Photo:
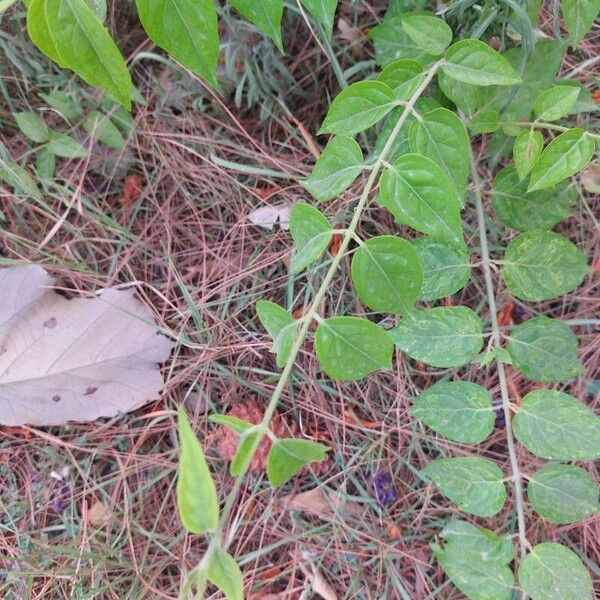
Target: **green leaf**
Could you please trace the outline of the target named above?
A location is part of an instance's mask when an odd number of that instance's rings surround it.
[[[477,314],[467,307],[460,306],[415,310],[396,327],[389,332],[395,344],[401,348],[409,357],[433,366],[443,368],[459,366],[470,362],[480,351],[483,345],[483,322]]]
[[[521,82],[521,78],[506,59],[482,41],[471,39],[455,42],[445,53],[446,62],[442,64],[442,71],[450,77],[467,84],[481,86],[500,85],[504,86],[517,84]]]
[[[523,233],[511,240],[507,247],[502,274],[508,290],[518,298],[536,302],[558,297],[573,290],[579,286],[589,271],[585,257],[574,244],[562,236],[553,232],[535,230]]]
[[[273,340],[272,352],[276,354],[276,363],[279,368],[283,368],[289,357],[293,343],[297,327],[296,322],[289,312],[277,304],[266,300],[259,300],[256,304],[256,311],[261,323]]]
[[[104,89],[129,110],[131,106],[131,78],[121,53],[105,28],[84,0],[31,0],[27,16],[27,25],[30,38],[39,49],[60,66],[73,71],[89,84]]]
[[[462,230],[458,201],[452,183],[441,168],[432,160],[419,154],[405,154],[389,165],[381,176],[378,202],[393,214],[397,222],[406,224],[421,232],[428,234],[437,240],[459,246],[463,245]]]
[[[343,90],[333,101],[318,134],[329,133],[344,135],[352,135],[370,127],[379,121],[389,113],[397,102],[396,98],[392,89],[380,81],[363,81],[352,84]]]
[[[498,513],[504,505],[506,500],[506,489],[503,481],[504,475],[500,468],[490,460],[476,457],[460,457],[458,458],[444,458],[435,460],[429,463],[421,472],[425,477],[431,480],[438,486],[440,493],[458,505],[459,509],[467,513],[483,517],[490,517]]]
[[[43,143],[47,141],[49,136],[47,127],[41,117],[35,111],[27,111],[23,112],[13,113],[13,115],[21,132],[31,140],[37,143]]]
[[[83,110],[80,104],[69,96],[64,92],[60,90],[57,90],[48,94],[39,93],[40,97],[45,100],[46,103],[60,113],[67,119],[72,121],[78,118],[82,114]]]
[[[580,93],[580,88],[572,85],[562,85],[553,87],[544,91],[537,97],[534,108],[537,119],[543,121],[553,121],[558,120],[568,114],[571,109],[576,103]]]
[[[515,139],[513,147],[513,156],[516,170],[519,180],[523,179],[530,173],[541,154],[544,145],[543,136],[539,131],[532,129],[525,129]]]
[[[532,600],[593,600],[593,589],[591,577],[580,559],[573,551],[558,543],[548,542],[536,545],[520,564],[518,575],[520,586]]]
[[[531,452],[540,457],[555,460],[595,460],[600,458],[600,419],[586,406],[574,397],[562,392],[542,389],[533,391],[527,394],[513,420],[513,427],[516,438]]]
[[[474,383],[459,381],[448,382],[442,381],[432,385],[421,393],[415,400],[415,404],[411,411],[412,416],[422,421],[432,429],[441,435],[453,441],[464,443],[479,443],[489,436],[494,427],[495,415],[492,405],[492,397],[486,389]]]
[[[513,543],[508,536],[499,537],[489,530],[463,521],[453,520],[445,527],[440,536],[447,541],[444,549],[435,544],[431,546],[435,556],[453,583],[471,600],[511,600],[514,583],[514,575],[507,565],[514,557]]]
[[[468,126],[470,130],[473,134],[492,133],[499,129],[500,114],[495,109],[478,113],[472,118]]]
[[[223,593],[227,600],[244,600],[243,585],[243,575],[236,561],[227,551],[220,547],[216,547],[211,553],[207,569],[207,579]]]
[[[417,14],[412,14],[402,18],[401,22],[404,30],[410,39],[425,53],[436,56],[443,54],[446,49],[452,41],[453,34],[451,28],[442,20],[433,16]]]
[[[399,314],[405,314],[411,310],[419,295],[422,282],[422,271],[419,256],[411,243],[395,236],[387,235],[370,238],[355,251],[351,265],[351,276],[359,298],[371,309],[378,312],[387,312]]]
[[[530,380],[542,382],[550,382],[567,381],[581,375],[585,372],[578,359],[578,342],[577,337],[568,325],[557,320],[543,316],[539,316],[531,319],[515,327],[510,334],[507,350],[511,358],[511,364]]]
[[[219,51],[219,39],[217,17],[214,0],[163,0],[157,3],[153,0],[136,0],[139,18],[145,31],[153,42],[166,51],[177,61],[204,79],[214,88],[219,88],[216,73]],[[261,4],[256,0],[256,5]]]
[[[469,172],[469,138],[464,126],[456,114],[444,108],[438,108],[422,115],[421,120],[416,121],[410,126],[409,137],[411,151],[426,156],[438,164],[454,184],[459,202],[462,204],[466,191],[466,184]]]
[[[282,0],[230,0],[231,5],[243,16],[251,22],[260,30],[274,41],[278,49],[283,53],[283,47],[281,35],[281,23],[284,5]]]
[[[425,52],[416,44],[411,39],[402,27],[402,16],[397,15],[390,18],[386,17],[382,23],[370,30],[368,35],[372,39],[375,51],[375,56],[377,64],[383,67],[399,59],[412,59],[424,65],[431,63],[435,58]]]
[[[235,454],[230,464],[230,469],[229,469],[231,476],[236,477],[240,476],[246,466],[250,461],[252,457],[252,450],[256,441],[260,435],[257,431],[253,433],[242,434]]]
[[[14,162],[5,162],[0,160],[0,180],[5,181],[8,185],[12,186],[15,193],[20,193],[38,200],[42,199],[40,190],[36,182],[26,169]]]
[[[600,10],[600,2],[597,0],[562,0],[561,5],[563,16],[569,35],[569,39],[572,47],[577,47],[591,29],[596,18]]]
[[[412,97],[424,80],[425,76],[423,68],[419,63],[413,60],[399,60],[391,63],[385,67],[377,78],[377,80],[387,85],[393,90],[395,95],[398,100],[407,101]]]
[[[506,226],[519,231],[527,231],[535,229],[551,229],[554,225],[570,216],[572,205],[577,201],[577,189],[565,183],[561,183],[552,188],[527,193],[527,180],[520,181],[514,167],[509,166],[502,169],[496,176],[492,190],[492,205],[501,222]]]
[[[290,479],[302,469],[306,464],[323,461],[329,449],[326,445],[308,440],[296,439],[278,439],[272,446],[268,456],[267,468],[266,470],[269,481],[273,487],[279,487]]]
[[[419,299],[428,301],[442,298],[453,294],[463,288],[469,280],[471,271],[469,254],[465,247],[461,248],[443,244],[428,236],[415,241],[414,246],[421,260],[423,275],[423,282]]]
[[[598,487],[594,479],[583,469],[572,465],[556,464],[551,464],[542,468],[532,475],[527,486],[527,495],[533,509],[542,517],[554,524],[569,524],[585,519],[599,512],[598,495]]]
[[[221,414],[212,414],[207,418],[212,422],[227,427],[239,435],[243,434],[245,432],[253,426],[253,424],[233,416]]]
[[[331,38],[334,24],[334,19],[338,1],[336,0],[301,0],[301,3],[305,8],[323,27],[329,39]]]
[[[204,456],[201,445],[191,427],[184,408],[180,407],[178,411],[178,427],[180,447],[177,488],[177,503],[179,515],[185,529],[191,533],[198,534],[206,532],[216,531],[219,518],[219,504],[214,482]]]
[[[440,70],[437,81],[439,86],[444,95],[452,101],[458,108],[469,116],[473,116],[477,111],[491,102],[495,96],[497,88],[493,86],[482,87],[463,83],[454,79]]]
[[[291,258],[290,269],[292,273],[297,274],[320,257],[329,245],[333,234],[333,230],[328,220],[319,210],[305,203],[295,203],[290,212],[290,232],[295,244],[295,250]]]
[[[36,166],[35,168],[38,176],[44,179],[51,179],[54,177],[56,168],[56,156],[46,147],[42,147],[36,154]]]
[[[322,368],[329,377],[335,380],[346,381],[352,381],[361,379],[370,373],[382,369],[387,370],[391,369],[393,343],[388,333],[373,323],[365,319],[356,317],[333,317],[321,321],[316,329],[315,345],[317,356]]]
[[[88,134],[92,135],[108,147],[118,149],[123,148],[125,141],[120,131],[111,121],[109,117],[97,111],[92,111],[87,116],[83,124],[84,128]]]
[[[528,191],[548,188],[577,173],[589,163],[594,153],[595,147],[594,141],[580,128],[574,128],[562,133],[547,145],[534,167],[531,176]]]
[[[47,146],[50,151],[57,156],[68,158],[81,158],[87,155],[87,150],[78,142],[68,135],[59,132],[51,131],[49,133],[50,139]]]
[[[316,199],[321,202],[335,198],[351,185],[361,172],[364,166],[361,148],[353,138],[345,136],[338,136],[332,138],[327,144],[316,163],[308,179],[302,182],[303,187]]]

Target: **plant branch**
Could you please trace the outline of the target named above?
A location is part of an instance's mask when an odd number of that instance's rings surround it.
[[[524,513],[523,477],[517,457],[514,437],[512,427],[510,401],[504,364],[495,357],[497,366],[503,411],[505,416],[507,445],[511,467],[517,518],[519,547],[521,559],[525,557],[529,544],[527,540]],[[479,176],[471,146],[469,150],[470,156],[471,172],[475,193],[475,200],[482,260],[481,265],[483,269],[486,291],[486,298],[489,309],[492,332],[491,331],[490,345],[499,348],[501,334],[497,318],[497,311],[488,244],[482,195],[483,182]],[[527,598],[523,592],[522,599]]]
[[[570,131],[571,128],[551,123],[541,122],[536,121],[532,122],[501,121],[497,124],[502,127],[507,126],[513,127],[516,126],[518,127],[551,130],[562,132]],[[600,140],[600,134],[595,134],[587,131],[583,134],[594,139]]]

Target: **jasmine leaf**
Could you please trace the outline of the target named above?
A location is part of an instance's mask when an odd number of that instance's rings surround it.
[[[320,257],[329,245],[333,234],[333,230],[328,220],[319,210],[305,203],[295,203],[290,212],[290,232],[295,244],[295,249],[291,259],[290,269],[292,273],[298,273]]]

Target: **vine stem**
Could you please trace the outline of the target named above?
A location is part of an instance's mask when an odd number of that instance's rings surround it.
[[[521,471],[517,456],[512,426],[510,401],[504,364],[496,358],[496,362],[504,416],[507,445],[512,474],[512,478],[517,516],[518,536],[521,560],[526,556],[529,545],[526,535],[526,530],[524,514],[523,475]],[[483,269],[486,291],[486,298],[489,309],[492,332],[491,333],[490,345],[499,349],[501,334],[497,318],[497,308],[494,289],[485,220],[485,215],[481,190],[484,183],[479,176],[472,148],[469,146],[471,173],[475,191],[475,200],[482,260],[481,265]],[[526,595],[523,591],[521,598],[525,600]]]
[[[509,121],[501,121],[497,124],[502,127],[507,126],[528,127],[536,129],[552,130],[562,132],[568,131],[572,128],[562,126],[552,123],[533,121],[535,122],[527,122],[523,121],[519,122]],[[600,140],[600,135],[585,131],[583,134],[594,139]]]
[[[262,421],[256,428],[254,441],[222,509],[217,530],[212,538],[206,553],[194,570],[198,576],[207,566],[213,552],[219,547],[227,548],[229,541],[224,539],[225,529],[252,458],[268,429],[269,425],[291,373],[297,356],[307,336],[311,322],[318,317],[318,311],[350,242],[354,237],[362,215],[386,158],[407,118],[412,112],[417,101],[434,77],[443,61],[438,61],[427,71],[421,84],[407,103],[403,104],[405,108],[391,133],[378,158],[371,169],[367,182],[360,197],[349,226],[345,229],[339,251],[334,258],[302,321],[286,362],[265,411]]]

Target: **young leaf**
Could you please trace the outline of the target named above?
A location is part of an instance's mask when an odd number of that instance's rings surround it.
[[[562,392],[542,389],[533,391],[527,394],[513,420],[513,427],[516,438],[531,452],[540,457],[553,460],[595,460],[600,458],[600,419],[586,406],[575,398]]]
[[[84,112],[79,102],[69,96],[61,90],[57,90],[48,94],[39,93],[40,97],[45,100],[45,102],[68,120],[72,121],[78,118]]]
[[[310,12],[323,27],[328,37],[331,38],[334,24],[334,19],[338,1],[336,0],[300,0],[305,9]]]
[[[321,202],[335,198],[351,185],[361,172],[364,166],[361,148],[353,138],[345,136],[336,136],[329,141],[317,161],[308,179],[302,182],[303,187],[316,199]]]
[[[151,0],[136,0],[139,18],[145,31],[153,42],[166,51],[177,61],[204,79],[214,88],[218,88],[216,73],[219,51],[219,39],[216,8],[213,0],[164,0],[158,3]]]
[[[325,459],[326,452],[330,450],[326,445],[308,440],[296,439],[279,439],[272,446],[268,456],[267,468],[266,470],[269,481],[273,487],[280,487],[302,469],[307,464],[313,462],[320,462]]]
[[[511,600],[514,583],[514,575],[507,565],[514,557],[513,543],[508,536],[498,537],[491,531],[464,521],[453,520],[447,525],[440,535],[446,542],[444,549],[435,544],[431,546],[435,556],[452,582],[471,600]]]
[[[471,117],[480,109],[489,105],[494,98],[498,90],[495,86],[490,86],[482,87],[463,83],[452,78],[440,70],[437,81],[441,91],[448,98],[462,111],[468,116]]]
[[[494,110],[479,112],[472,118],[468,126],[470,131],[474,134],[491,133],[499,129],[500,114]]]
[[[600,10],[600,5],[597,0],[562,0],[561,5],[563,17],[569,34],[569,39],[572,47],[576,48],[591,29],[596,18]]]
[[[489,460],[476,457],[439,458],[429,463],[421,472],[426,477],[431,480],[438,486],[440,493],[456,504],[463,512],[483,517],[490,517],[498,513],[502,508],[506,500],[506,489],[503,481],[504,475],[497,465]]]
[[[328,220],[319,210],[305,203],[295,203],[290,212],[290,232],[295,244],[295,249],[291,259],[290,269],[293,274],[298,273],[320,257],[329,245],[333,234],[333,230]]]
[[[272,352],[276,353],[276,363],[279,368],[284,368],[290,353],[296,331],[296,322],[289,312],[275,303],[264,300],[259,300],[256,304],[256,311],[261,323],[273,340]]]
[[[568,325],[557,320],[543,316],[539,316],[528,320],[514,328],[511,333],[507,347],[511,360],[511,364],[530,380],[544,382],[567,381],[583,374],[584,370],[578,359],[578,342],[577,337]]]
[[[229,428],[234,432],[240,435],[245,432],[253,426],[252,424],[248,422],[233,416],[221,414],[211,414],[208,418],[211,422],[222,425]]]
[[[417,62],[413,60],[399,60],[391,63],[385,67],[376,79],[387,85],[393,90],[397,100],[408,101],[416,91],[423,81],[425,77],[423,67]]]
[[[534,600],[593,600],[593,587],[590,575],[580,559],[573,551],[558,543],[547,542],[536,545],[520,564],[518,575],[520,585],[524,592]]]
[[[254,433],[250,433],[242,434],[241,438],[234,456],[231,461],[229,470],[231,476],[236,477],[240,476],[245,466],[251,459],[251,451],[256,441],[260,434],[256,432]]]
[[[415,404],[411,411],[412,416],[422,421],[432,429],[441,435],[453,441],[464,443],[479,443],[489,436],[494,427],[495,413],[492,407],[492,398],[490,393],[484,388],[474,383],[459,381],[448,382],[440,381],[425,389],[415,400]]]
[[[389,312],[403,315],[410,311],[419,296],[422,282],[422,271],[419,257],[411,243],[396,236],[387,235],[370,238],[355,251],[351,265],[351,276],[359,298],[371,309],[378,312]]]
[[[573,290],[579,286],[589,271],[585,257],[569,240],[554,232],[535,230],[521,234],[512,240],[507,247],[502,274],[508,290],[518,298],[536,302],[558,297]]]
[[[386,169],[381,177],[378,202],[393,214],[397,222],[407,224],[417,230],[427,234],[437,240],[457,246],[463,245],[462,236],[462,227],[458,202],[452,183],[441,168],[432,160],[419,154],[404,154]]]
[[[243,575],[236,561],[227,551],[220,547],[216,547],[211,553],[207,569],[207,577],[210,582],[222,592],[227,600],[244,600],[243,585]]]
[[[68,158],[81,158],[87,155],[87,150],[78,142],[68,135],[54,131],[50,131],[49,136],[48,149],[57,156]]]
[[[452,40],[453,34],[451,29],[443,20],[429,15],[414,14],[402,17],[402,27],[410,39],[422,50],[428,54],[436,56],[442,55]]]
[[[30,38],[40,50],[60,66],[72,70],[89,84],[104,89],[127,109],[131,108],[131,78],[123,57],[106,29],[84,0],[30,0],[27,16],[27,25]]]
[[[26,169],[14,162],[6,162],[0,161],[0,180],[4,181],[14,189],[15,194],[20,193],[24,194],[40,201],[42,197],[39,187],[36,182]]]
[[[351,317],[333,317],[324,320],[319,324],[316,331],[315,346],[318,359],[325,373],[334,380],[347,381],[359,380],[374,371],[382,369],[391,369],[393,346],[392,340],[388,333],[373,323],[363,318]]]
[[[450,77],[467,84],[482,86],[498,85],[505,86],[515,85],[521,82],[521,78],[506,59],[482,41],[471,39],[455,42],[445,53],[446,61],[441,67],[443,72]]]
[[[417,310],[410,314],[396,327],[389,332],[395,344],[401,348],[409,357],[433,366],[443,368],[459,366],[470,362],[480,351],[483,345],[483,323],[479,316],[469,308],[462,306],[455,307],[441,307]]]
[[[542,468],[532,475],[527,486],[527,495],[533,509],[542,517],[554,524],[569,524],[585,519],[599,512],[600,507],[598,503],[598,487],[594,479],[584,470],[573,465],[551,464]]]
[[[329,133],[340,135],[351,135],[369,128],[390,112],[397,102],[394,92],[390,87],[380,81],[363,81],[352,84],[340,92],[333,101],[330,106],[324,121],[318,134]]]
[[[436,300],[453,294],[463,288],[469,280],[471,271],[469,255],[465,247],[456,247],[447,245],[437,241],[430,236],[416,240],[413,244],[421,260],[423,275],[423,282],[420,295],[420,300]]]
[[[56,168],[56,156],[46,147],[42,147],[36,154],[36,165],[35,169],[39,177],[46,179],[51,179],[54,177]]]
[[[553,87],[544,91],[537,97],[534,108],[537,119],[545,122],[558,120],[568,114],[577,101],[581,88],[570,85],[562,85]]]
[[[534,167],[531,176],[528,191],[543,189],[550,187],[577,173],[587,165],[594,154],[595,146],[593,139],[585,134],[582,129],[574,128],[562,133],[546,146]]]
[[[552,188],[527,193],[527,180],[520,181],[514,167],[508,166],[498,172],[494,181],[492,192],[492,205],[501,222],[506,226],[521,231],[527,231],[535,229],[550,229],[557,223],[569,217],[572,205],[576,202],[578,196],[576,187],[563,182]]]
[[[178,427],[180,446],[180,452],[177,487],[177,503],[179,515],[185,529],[191,533],[198,534],[216,530],[219,518],[219,504],[215,486],[213,479],[205,459],[201,445],[191,427],[184,408],[180,407],[178,411]]]
[[[438,164],[454,184],[457,196],[462,206],[466,190],[466,186],[469,170],[469,137],[462,123],[456,114],[444,108],[438,108],[422,115],[421,119],[412,124],[409,133],[409,138],[411,151],[425,156]]]
[[[42,118],[35,111],[27,111],[23,112],[13,113],[13,115],[21,132],[31,140],[37,143],[43,143],[47,141],[49,136],[48,130]]]
[[[87,116],[83,124],[84,128],[88,134],[92,135],[105,145],[111,148],[119,149],[124,146],[125,141],[120,131],[108,117],[97,111],[92,111]]]
[[[519,181],[523,179],[530,173],[541,154],[544,145],[543,136],[539,131],[532,129],[525,129],[515,139],[513,147],[513,157]]]
[[[260,30],[274,41],[278,49],[283,53],[283,47],[281,35],[281,22],[283,14],[283,0],[230,0],[231,5],[243,16],[251,22]]]

